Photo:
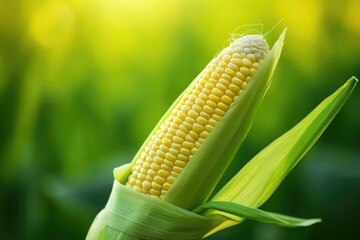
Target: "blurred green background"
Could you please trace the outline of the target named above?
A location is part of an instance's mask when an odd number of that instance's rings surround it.
[[[0,0],[0,239],[84,239],[92,220],[105,204],[111,189],[113,168],[131,160],[135,153],[167,108],[224,45],[234,29],[243,24],[263,23],[265,33],[282,19],[284,20],[266,37],[271,46],[284,28],[288,27],[285,47],[272,84],[249,135],[224,179],[228,179],[245,163],[260,150],[295,124],[322,100],[353,75],[360,77],[360,0],[238,1],[234,0],[208,1],[175,0],[171,1],[149,0],[11,0]],[[360,91],[358,87],[316,145],[266,204],[263,209],[301,217],[322,217],[324,222],[307,228],[288,229],[249,221],[214,235],[211,239],[283,240],[310,239],[360,239],[360,110]]]

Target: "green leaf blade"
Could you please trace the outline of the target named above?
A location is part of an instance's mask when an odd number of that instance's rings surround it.
[[[200,213],[210,209],[215,210],[221,212],[227,213],[226,217],[230,220],[237,221],[242,221],[242,219],[248,219],[257,221],[261,222],[274,224],[285,227],[302,227],[309,226],[316,223],[321,222],[321,219],[303,219],[265,211],[255,208],[248,207],[234,202],[215,201],[211,201],[200,206],[193,212]]]
[[[357,78],[353,77],[340,88],[321,103],[299,123],[260,152],[235,175],[218,193],[211,201],[230,201],[248,206],[257,208],[269,198],[287,175],[295,166],[313,145],[327,127],[349,97],[357,82]],[[214,232],[236,224],[238,223],[233,221],[228,221],[217,228]],[[209,216],[219,214],[217,210],[210,210],[205,213],[205,216]]]

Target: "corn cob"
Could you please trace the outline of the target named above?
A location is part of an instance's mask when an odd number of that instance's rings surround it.
[[[154,132],[141,149],[125,185],[129,188],[153,197],[162,199],[175,181],[186,165],[196,153],[208,136],[237,98],[246,87],[264,59],[269,51],[269,47],[262,35],[248,35],[234,41],[214,58],[184,92],[177,104],[173,106],[172,112]]]

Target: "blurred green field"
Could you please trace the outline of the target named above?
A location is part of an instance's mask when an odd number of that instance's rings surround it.
[[[44,0],[40,1],[0,0],[0,239],[84,239],[92,220],[105,204],[111,189],[113,168],[130,161],[140,146],[162,115],[177,97],[226,43],[230,33],[243,24],[263,23],[265,34],[282,19],[279,25],[266,36],[271,46],[284,28],[288,27],[284,50],[271,86],[249,135],[225,177],[223,183],[261,149],[294,125],[322,100],[353,75],[360,77],[360,0],[306,0],[238,1],[234,0],[208,1],[175,0],[171,1],[149,0]],[[325,239],[360,239],[360,206],[360,91],[358,86],[339,114],[315,146],[262,209],[302,217],[321,217],[324,222],[307,228],[289,229],[248,221],[217,234],[208,239],[276,240]]]

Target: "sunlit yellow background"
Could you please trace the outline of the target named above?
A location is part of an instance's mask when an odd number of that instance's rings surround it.
[[[296,123],[323,99],[353,75],[360,77],[360,0],[278,0],[266,1],[152,0],[0,0],[0,239],[83,239],[95,215],[106,203],[113,179],[112,169],[130,160],[170,104],[227,42],[234,30],[243,25],[261,23],[252,28],[267,34],[268,43],[272,45],[284,28],[288,27],[284,50],[271,87],[248,137],[224,180],[228,179],[257,152]],[[321,139],[263,208],[301,217],[323,217],[323,223],[308,228],[288,229],[247,221],[241,225],[219,233],[210,239],[254,239],[258,240],[301,239],[360,239],[359,227],[360,177],[360,89],[355,89],[354,93]]]

